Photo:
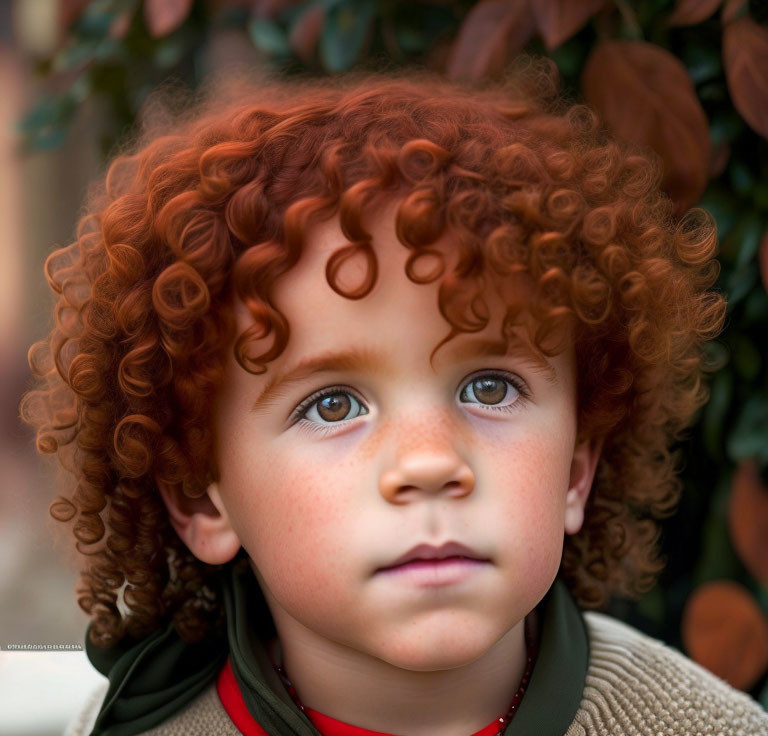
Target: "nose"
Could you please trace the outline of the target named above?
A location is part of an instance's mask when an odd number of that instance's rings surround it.
[[[422,451],[417,453],[410,453],[400,458],[395,467],[383,472],[380,479],[380,492],[387,501],[396,504],[405,504],[424,494],[442,494],[458,498],[468,496],[475,488],[475,476],[467,464],[457,455],[451,452]]]

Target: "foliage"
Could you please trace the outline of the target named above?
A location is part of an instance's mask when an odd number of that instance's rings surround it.
[[[728,297],[728,321],[723,336],[709,346],[713,375],[710,398],[683,446],[685,493],[679,513],[665,524],[664,547],[670,562],[659,586],[639,602],[614,601],[611,612],[683,649],[768,705],[768,540],[768,293],[768,5],[744,0],[505,0],[455,1],[315,0],[61,0],[62,42],[54,56],[39,65],[49,90],[20,124],[26,145],[37,149],[58,147],[65,138],[68,125],[86,97],[106,101],[112,124],[102,135],[105,156],[136,117],[148,92],[170,77],[193,88],[205,75],[205,47],[212,33],[229,28],[246,32],[262,61],[285,73],[337,74],[353,67],[425,65],[459,79],[498,75],[520,50],[550,56],[561,72],[565,88],[595,106],[617,136],[650,146],[666,164],[664,186],[681,212],[698,203],[718,220],[721,268],[718,286]]]

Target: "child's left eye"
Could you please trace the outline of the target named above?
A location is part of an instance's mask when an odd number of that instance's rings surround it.
[[[368,409],[349,389],[341,386],[334,386],[314,393],[301,403],[292,414],[291,421],[305,420],[311,424],[313,429],[319,429],[353,419],[368,413]],[[475,404],[494,411],[514,411],[530,396],[521,381],[509,375],[492,372],[475,375],[463,383],[459,396],[460,402]]]
[[[474,377],[464,384],[464,388],[460,393],[461,400],[470,395],[479,400],[479,405],[492,410],[503,411],[513,411],[528,398],[528,394],[521,381],[511,376],[494,373],[484,373]],[[512,401],[502,404],[503,401],[507,401],[509,396],[509,385],[513,389],[515,396]],[[470,401],[464,403],[476,403]]]

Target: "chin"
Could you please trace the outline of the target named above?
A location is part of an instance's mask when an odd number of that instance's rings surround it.
[[[437,671],[454,669],[468,665],[480,658],[490,650],[496,642],[491,637],[477,636],[468,636],[466,630],[460,638],[450,631],[446,631],[444,636],[439,637],[429,636],[420,637],[417,634],[413,642],[401,642],[390,647],[386,651],[376,652],[375,656],[393,666],[406,670],[417,672]]]

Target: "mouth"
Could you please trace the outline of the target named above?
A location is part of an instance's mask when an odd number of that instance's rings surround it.
[[[376,572],[381,572],[406,567],[432,568],[436,566],[441,567],[449,563],[490,562],[489,558],[485,557],[466,545],[454,541],[450,541],[438,546],[427,544],[420,544],[414,547],[387,565],[379,568]]]

